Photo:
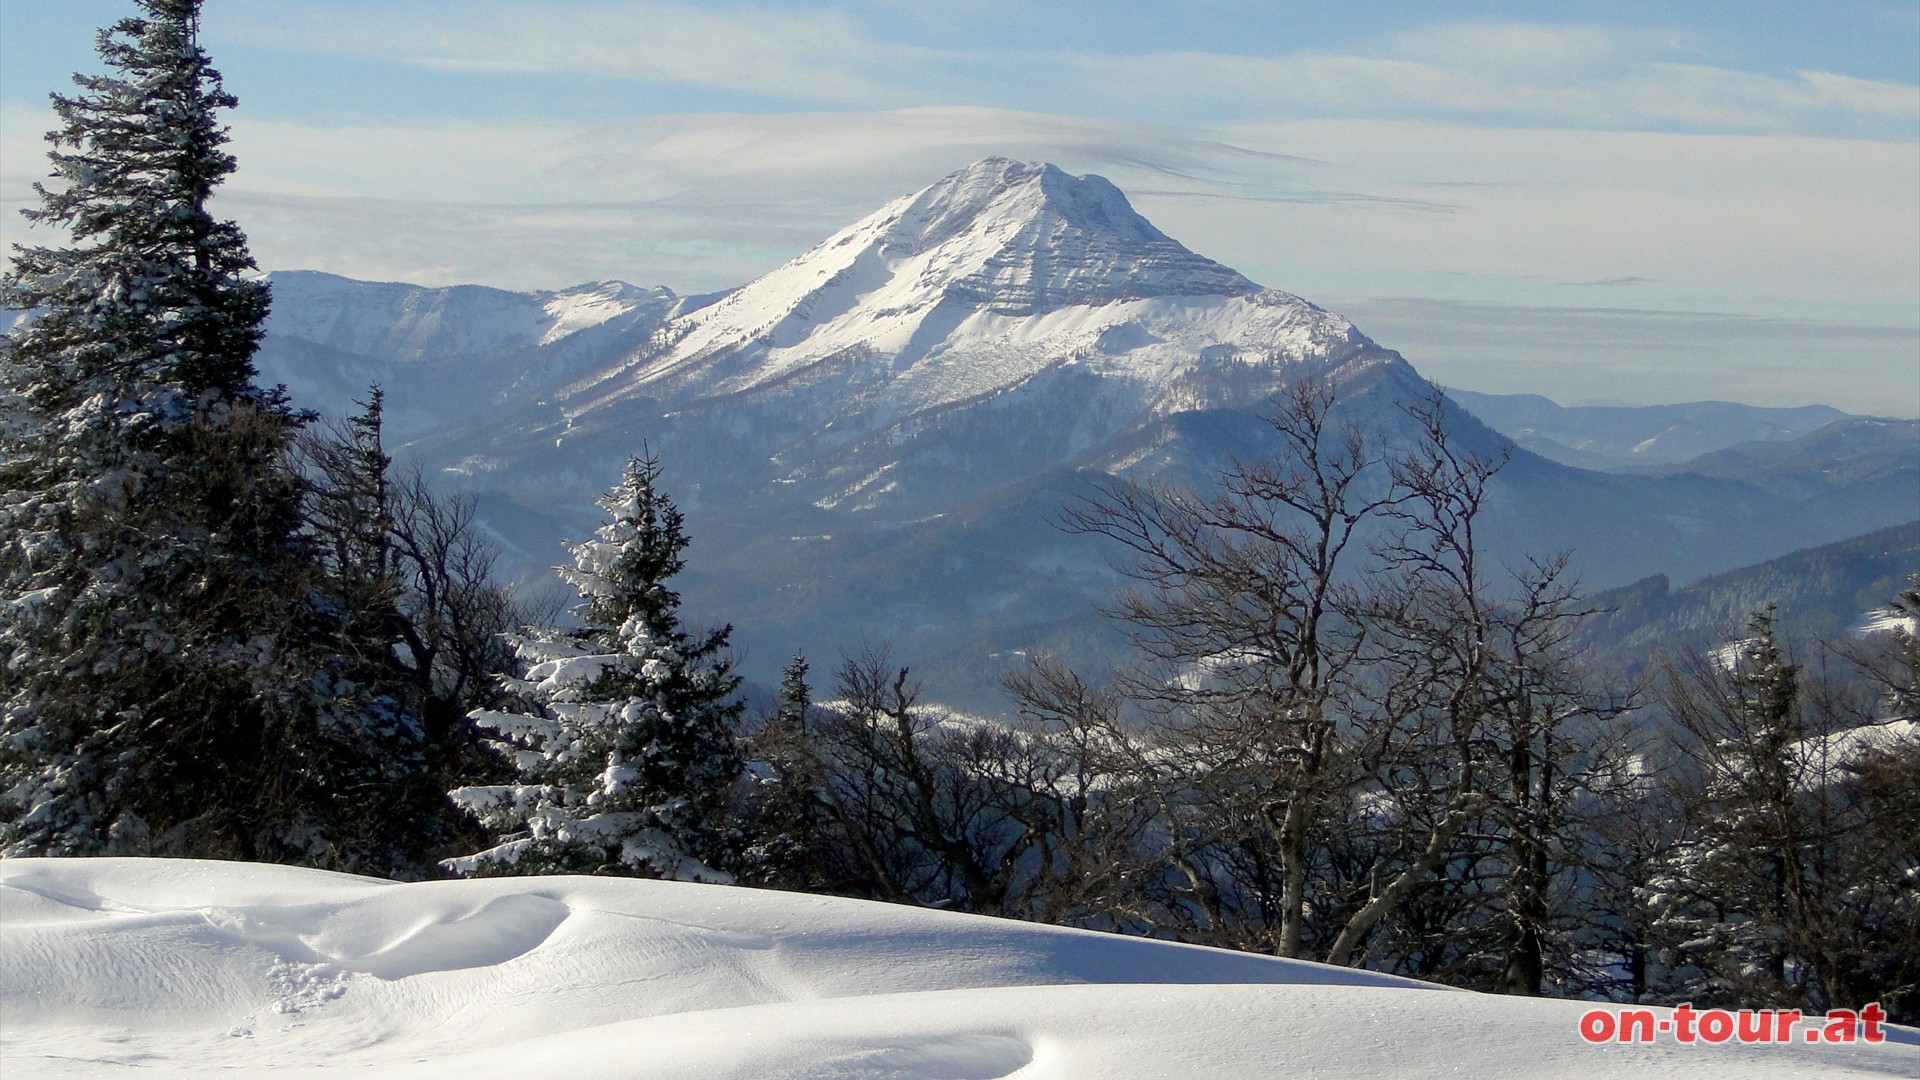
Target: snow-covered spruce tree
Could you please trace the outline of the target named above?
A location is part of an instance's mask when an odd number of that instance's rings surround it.
[[[0,795],[0,852],[63,854],[114,852],[226,856],[385,868],[370,852],[386,841],[353,811],[396,765],[366,751],[366,739],[405,738],[405,719],[325,660],[336,631],[300,523],[302,486],[287,457],[300,420],[279,394],[254,387],[252,359],[270,299],[238,227],[209,213],[212,191],[235,168],[217,112],[235,104],[197,42],[198,0],[137,0],[140,13],[101,32],[98,47],[109,74],[75,77],[80,93],[54,96],[53,177],[28,219],[71,232],[68,246],[18,248],[0,291],[5,306],[33,313],[0,344]]]
[[[680,625],[679,596],[666,585],[684,567],[683,517],[659,487],[660,464],[652,456],[630,460],[618,485],[599,501],[611,518],[592,538],[572,547],[573,565],[559,570],[581,594],[580,629],[524,635],[513,642],[526,674],[507,682],[520,710],[475,710],[476,725],[499,735],[499,747],[516,767],[518,783],[456,788],[454,802],[472,811],[500,842],[487,850],[444,864],[463,874],[582,872],[714,881],[728,880],[723,813],[741,770],[733,733],[743,705],[735,697],[740,682],[725,654],[731,626],[694,635]]]

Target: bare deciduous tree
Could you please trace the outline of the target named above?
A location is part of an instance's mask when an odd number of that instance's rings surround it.
[[[1118,568],[1138,584],[1112,608],[1146,662],[1121,678],[1125,693],[1160,713],[1162,784],[1187,789],[1189,797],[1168,806],[1173,858],[1221,944],[1261,944],[1284,956],[1301,956],[1311,827],[1329,793],[1346,782],[1334,775],[1335,695],[1364,637],[1346,575],[1370,525],[1406,497],[1366,428],[1340,409],[1328,384],[1303,379],[1284,390],[1269,421],[1277,442],[1274,456],[1230,465],[1209,494],[1115,480],[1067,510],[1066,528],[1117,540],[1127,557]],[[1214,880],[1222,871],[1235,879],[1231,887]]]

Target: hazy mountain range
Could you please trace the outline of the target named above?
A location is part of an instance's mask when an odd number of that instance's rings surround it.
[[[1720,401],[1644,406],[1562,406],[1544,397],[1530,394],[1495,395],[1448,387],[1447,393],[1473,414],[1526,449],[1564,464],[1600,470],[1623,470],[1681,464],[1700,455],[1744,443],[1789,441],[1851,416],[1824,404],[1789,408],[1764,408]]]
[[[766,676],[799,647],[830,664],[835,650],[881,642],[927,673],[935,696],[978,700],[1007,653],[1040,646],[1099,653],[1112,638],[1094,610],[1115,585],[1102,547],[1049,525],[1091,474],[1200,478],[1226,460],[1268,452],[1260,411],[1276,388],[1306,374],[1334,382],[1347,404],[1387,424],[1426,383],[1402,356],[1305,299],[1258,285],[1159,232],[1106,180],[992,157],[889,204],[766,275],[727,293],[695,297],[608,281],[537,294],[359,282],[306,271],[274,274],[275,305],[259,366],[306,405],[337,412],[377,380],[388,394],[391,439],[450,488],[472,493],[515,566],[532,569],[560,560],[559,538],[582,535],[598,517],[590,502],[644,444],[660,455],[696,542],[684,589],[695,617],[736,622],[750,675]],[[1920,426],[1852,417],[1821,407],[1781,410],[1716,403],[1631,409],[1563,409],[1544,399],[1453,393],[1452,425],[1470,447],[1511,456],[1489,513],[1489,542],[1503,558],[1569,548],[1588,583],[1604,588],[1663,573],[1680,582],[1920,517]]]
[[[1745,636],[1750,616],[1763,608],[1773,607],[1776,626],[1799,661],[1819,666],[1824,659],[1813,647],[1815,640],[1840,643],[1874,625],[1887,625],[1888,603],[1920,569],[1920,521],[1914,521],[1714,575],[1680,587],[1662,575],[1597,593],[1589,599],[1601,612],[1584,627],[1583,644],[1631,669],[1663,656],[1676,657]]]

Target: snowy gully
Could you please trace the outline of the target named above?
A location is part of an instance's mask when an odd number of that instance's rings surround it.
[[[1887,1016],[1876,1001],[1858,1010],[1834,1009],[1822,1016],[1804,1017],[1801,1010],[1696,1010],[1689,1004],[1674,1006],[1670,1018],[1659,1018],[1651,1008],[1590,1009],[1579,1020],[1579,1035],[1589,1043],[1623,1042],[1653,1043],[1669,1036],[1679,1044],[1776,1044],[1793,1042],[1795,1025],[1805,1024],[1797,1041],[1808,1043],[1881,1043],[1886,1037],[1881,1025]]]

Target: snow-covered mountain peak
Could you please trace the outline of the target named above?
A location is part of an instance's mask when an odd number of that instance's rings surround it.
[[[991,157],[941,179],[915,195],[894,202],[849,231],[873,234],[877,255],[891,266],[923,261],[922,271],[941,284],[946,297],[1004,314],[1039,314],[1062,307],[1161,296],[1246,295],[1260,288],[1236,272],[1186,249],[1140,216],[1116,187],[1100,176],[1073,177],[1053,165]]]
[[[1229,268],[1190,251],[1145,220],[1110,182],[1096,176],[1073,177],[1053,165],[987,158],[892,202],[763,277],[669,321],[630,365],[573,388],[567,410],[574,417],[634,396],[683,404],[769,388],[819,385],[835,401],[817,403],[831,414],[853,409],[881,423],[1007,390],[1062,365],[1136,385],[1144,403],[1193,371],[1295,362],[1371,344],[1347,321],[1288,294],[1263,288]]]
[[[1135,212],[1122,193],[1108,181],[1096,175],[1075,178],[1049,163],[1025,163],[1002,157],[990,157],[949,175],[873,215],[890,221],[886,244],[905,255],[937,245],[968,232],[990,231],[995,227],[1020,226],[1037,217],[1051,217],[1069,227],[1090,231],[1106,231],[1137,243],[1166,242],[1168,238]]]
[[[580,331],[616,320],[648,307],[663,312],[678,299],[673,292],[663,286],[646,288],[615,280],[583,284],[545,295],[542,310],[551,321],[539,343],[546,346]]]

